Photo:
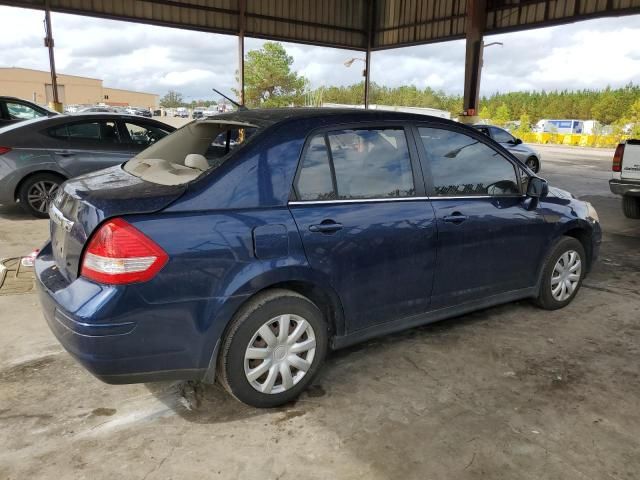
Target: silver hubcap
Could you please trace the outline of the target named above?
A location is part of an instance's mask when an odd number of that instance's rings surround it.
[[[581,276],[581,262],[580,255],[575,250],[569,250],[562,255],[555,264],[551,279],[551,286],[552,296],[558,301],[565,301],[573,294],[579,283]]]
[[[262,393],[271,394],[281,393],[293,387],[304,377],[311,366],[315,355],[316,345],[315,332],[309,323],[302,317],[292,314],[284,314],[269,320],[262,325],[254,335],[247,347],[244,358],[244,366],[246,378],[253,388]]]
[[[27,197],[29,205],[34,209],[42,213],[46,213],[49,205],[53,200],[59,185],[57,183],[50,181],[41,181],[32,185],[28,192]]]
[[[536,160],[534,159],[528,159],[526,163],[529,168],[533,171],[535,172],[536,170]]]

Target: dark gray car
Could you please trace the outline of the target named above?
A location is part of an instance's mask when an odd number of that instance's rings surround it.
[[[26,211],[38,217],[46,217],[49,204],[59,185],[69,178],[122,163],[173,131],[176,128],[154,120],[131,115],[91,113],[92,114],[60,115],[49,118],[29,120],[0,128],[0,204],[20,203]]]
[[[511,153],[528,166],[534,173],[538,173],[541,168],[541,154],[530,146],[525,144],[520,140],[504,129],[492,125],[476,124],[474,127],[494,140],[499,143]]]

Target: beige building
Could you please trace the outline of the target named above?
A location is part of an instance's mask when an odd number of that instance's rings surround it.
[[[78,104],[87,104],[91,105],[101,103],[117,106],[137,106],[151,108],[157,108],[159,99],[156,94],[109,88],[103,86],[101,79],[57,74],[59,101],[65,105]],[[53,100],[52,96],[51,77],[50,72],[21,68],[0,68],[0,95],[14,96],[43,105],[47,104]]]

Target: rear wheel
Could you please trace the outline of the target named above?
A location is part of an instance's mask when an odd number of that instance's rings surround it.
[[[313,379],[324,359],[327,348],[327,327],[319,308],[305,297],[294,292],[278,289],[259,294],[237,313],[228,330],[221,349],[221,357],[218,362],[218,377],[227,391],[240,401],[256,407],[274,407],[294,400]]]
[[[556,245],[546,261],[543,270],[539,294],[534,302],[543,309],[552,310],[562,308],[571,302],[579,290],[586,271],[586,256],[583,246],[577,239],[570,237],[563,237]]]
[[[640,197],[628,196],[628,195],[622,197],[623,212],[626,217],[633,219],[640,219]]]
[[[18,195],[22,208],[28,213],[39,218],[46,218],[48,215],[48,209],[55,196],[60,185],[64,182],[64,178],[55,174],[45,173],[38,173],[27,178],[22,184],[19,189]]]
[[[525,163],[529,169],[533,171],[534,173],[538,173],[540,167],[538,159],[534,156],[528,157]]]

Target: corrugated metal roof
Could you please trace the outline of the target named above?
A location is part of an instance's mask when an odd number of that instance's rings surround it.
[[[443,41],[465,37],[466,0],[246,0],[246,36],[252,37],[362,50],[366,49],[370,35],[373,50]],[[226,34],[238,34],[240,13],[239,0],[48,0],[52,11],[70,13]],[[640,0],[488,0],[485,34],[520,30],[606,16],[640,13]],[[24,0],[10,1],[0,0],[0,4],[44,9],[46,0]]]

